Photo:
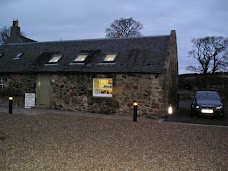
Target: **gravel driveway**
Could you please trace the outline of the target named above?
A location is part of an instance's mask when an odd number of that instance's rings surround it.
[[[228,128],[224,127],[193,125],[170,123],[147,122],[143,121],[133,122],[131,120],[121,119],[100,118],[74,115],[47,114],[31,115],[23,115],[17,114],[13,115],[9,115],[5,113],[0,113],[0,170],[46,170],[75,170],[93,170],[114,171],[155,170],[228,170]]]

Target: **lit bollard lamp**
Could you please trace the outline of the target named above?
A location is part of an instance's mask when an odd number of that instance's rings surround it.
[[[168,115],[170,115],[170,117],[173,113],[173,108],[171,104],[170,104],[168,108]]]
[[[11,95],[9,98],[9,114],[12,114],[13,102],[13,97]]]
[[[133,108],[134,112],[133,110],[134,113],[133,114],[133,122],[136,122],[137,120],[137,105],[138,105],[137,101],[133,101],[134,110]]]

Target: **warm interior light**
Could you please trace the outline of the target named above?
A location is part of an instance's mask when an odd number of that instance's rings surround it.
[[[52,55],[52,57],[49,61],[48,63],[57,63],[63,55],[61,54],[56,54]]]
[[[79,55],[75,58],[74,62],[81,62],[85,61],[85,60],[88,55],[89,54],[81,54]]]
[[[135,101],[134,103],[133,101],[133,105],[136,106],[139,104]]]
[[[54,63],[59,62],[57,61],[61,58],[57,56],[58,57],[54,57],[48,62],[50,63]]]
[[[94,82],[95,93],[98,94],[112,94],[112,79],[96,79]]]
[[[104,61],[109,62],[114,61],[116,57],[116,54],[109,54],[105,57]]]
[[[13,100],[13,97],[9,97],[9,100]]]

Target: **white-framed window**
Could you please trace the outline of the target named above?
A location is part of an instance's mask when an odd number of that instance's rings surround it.
[[[113,82],[112,78],[94,78],[93,81],[93,96],[98,97],[112,97],[113,87]]]
[[[83,54],[80,54],[75,58],[73,62],[84,62],[88,55],[87,53]]]
[[[61,54],[53,54],[51,59],[49,60],[47,64],[55,64],[60,60],[63,55]]]
[[[0,77],[0,90],[3,90],[5,86],[5,78],[4,77]]]

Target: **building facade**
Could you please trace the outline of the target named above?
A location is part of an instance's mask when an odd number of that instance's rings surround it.
[[[177,103],[178,69],[176,34],[173,29],[169,35],[161,36],[153,36],[133,38],[113,38],[69,41],[49,42],[34,42],[15,44],[13,43],[0,46],[0,85],[2,96],[10,93],[15,96],[19,96],[22,98],[16,102],[19,106],[23,106],[24,97],[24,93],[36,93],[36,106],[62,110],[67,110],[98,113],[124,115],[131,115],[133,101],[138,101],[138,115],[150,117],[166,115],[167,109],[170,104],[175,107]]]

